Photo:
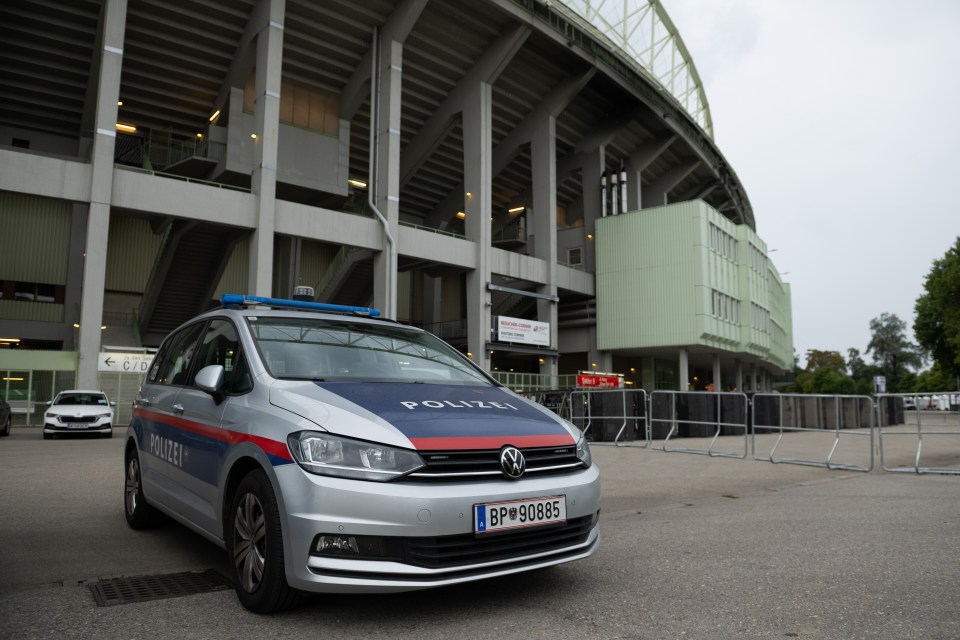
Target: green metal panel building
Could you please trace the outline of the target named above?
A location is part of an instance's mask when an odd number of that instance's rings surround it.
[[[602,218],[597,223],[597,349],[633,356],[672,357],[679,354],[684,351],[693,370],[699,366],[711,370],[706,380],[719,390],[714,374],[717,364],[723,373],[723,388],[744,388],[744,366],[764,366],[786,371],[793,364],[789,285],[783,282],[767,256],[766,245],[748,225],[737,225],[702,201],[695,200]]]

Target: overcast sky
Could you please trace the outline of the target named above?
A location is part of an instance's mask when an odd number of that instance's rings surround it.
[[[865,351],[870,338],[869,321],[888,311],[908,323],[908,338],[913,341],[913,308],[934,259],[942,258],[960,233],[960,122],[960,2],[953,0],[919,0],[907,3],[891,0],[661,0],[691,54],[703,82],[713,117],[715,140],[744,185],[754,210],[758,234],[774,252],[769,255],[792,288],[794,346],[803,367],[807,349],[835,350],[846,356],[849,347]]]

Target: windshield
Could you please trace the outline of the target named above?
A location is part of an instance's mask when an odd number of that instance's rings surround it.
[[[94,406],[108,406],[107,398],[101,394],[79,393],[64,393],[59,395],[54,403],[56,405],[71,405]]]
[[[431,334],[398,326],[383,325],[309,318],[249,317],[248,322],[264,363],[272,376],[281,379],[302,379],[324,381],[403,382],[434,384],[494,385],[487,376],[459,353]]]

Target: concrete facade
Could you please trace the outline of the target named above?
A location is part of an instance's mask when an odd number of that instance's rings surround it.
[[[47,242],[35,233],[16,248],[0,238],[0,335],[79,353],[77,385],[97,386],[96,355],[105,347],[154,347],[148,325],[158,313],[144,301],[161,299],[165,287],[201,294],[182,319],[212,304],[207,292],[232,291],[286,298],[294,284],[319,285],[318,299],[382,307],[387,316],[424,326],[454,343],[486,370],[543,374],[546,386],[580,370],[617,371],[645,388],[681,388],[701,366],[727,386],[768,389],[771,375],[792,367],[789,290],[781,281],[774,300],[735,264],[725,282],[775,315],[781,331],[721,326],[667,340],[670,329],[701,317],[693,307],[670,311],[628,282],[613,285],[597,273],[634,262],[629,251],[659,241],[648,230],[614,231],[613,222],[650,208],[690,203],[744,247],[752,242],[768,259],[743,188],[709,135],[630,58],[591,30],[538,3],[492,0],[461,5],[422,1],[325,3],[320,9],[302,0],[258,0],[240,5],[207,0],[204,18],[174,7],[171,18],[142,0],[105,0],[89,10],[96,29],[76,29],[94,64],[77,123],[21,105],[0,120],[0,217],[18,230],[30,225],[29,208],[48,214],[66,245],[67,261],[48,275]],[[492,326],[499,315],[549,323],[549,345],[499,341]],[[627,297],[637,305],[639,322],[627,342],[612,340],[602,321]],[[29,283],[63,288],[56,302],[42,304],[18,294]],[[194,17],[207,27],[209,56],[190,55]],[[177,281],[157,265],[197,260],[203,251],[211,256]],[[224,239],[197,248],[201,232]],[[614,238],[627,247],[603,253]],[[177,56],[190,57],[190,68],[177,67]],[[59,58],[66,77],[70,52]]]

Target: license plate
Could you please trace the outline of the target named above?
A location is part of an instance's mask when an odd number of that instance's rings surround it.
[[[69,423],[66,425],[68,429],[83,429],[87,428],[88,425],[85,423]]]
[[[474,505],[475,533],[485,533],[554,524],[566,522],[566,508],[564,495],[480,504]]]

